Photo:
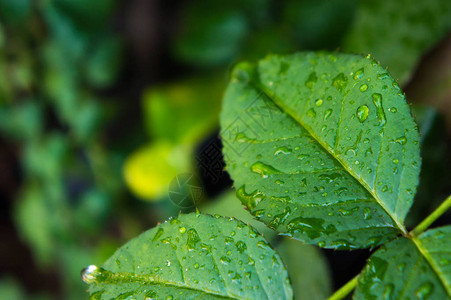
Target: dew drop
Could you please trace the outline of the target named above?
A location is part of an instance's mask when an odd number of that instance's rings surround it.
[[[359,89],[360,89],[361,92],[365,92],[368,88],[368,85],[366,84],[362,84]]]
[[[323,100],[321,99],[317,99],[315,103],[316,106],[319,107],[323,104]]]
[[[280,174],[281,172],[273,167],[264,163],[260,162],[255,162],[251,167],[251,171],[260,175],[264,178],[266,178],[270,176],[271,175]]]
[[[366,207],[365,209],[364,207],[364,219],[366,220],[370,220],[372,218],[371,213],[371,212],[370,208]]]
[[[369,114],[369,110],[368,106],[364,105],[361,105],[357,110],[356,114],[360,122],[362,123],[367,119]]]
[[[315,72],[312,72],[307,79],[305,83],[305,86],[309,89],[313,89],[314,85],[317,81],[317,76]]]
[[[316,117],[316,113],[314,109],[312,108],[307,111],[307,115],[312,118],[315,118]]]
[[[332,84],[338,91],[343,92],[347,86],[348,82],[348,78],[342,73],[340,73],[334,78]]]
[[[398,143],[401,145],[405,145],[407,141],[407,138],[404,136],[397,138],[396,141]]]
[[[379,123],[381,126],[385,124],[386,122],[386,118],[385,113],[383,109],[382,102],[382,95],[378,93],[374,93],[372,96],[372,100],[373,102],[376,107],[376,112]]]
[[[354,75],[354,79],[356,80],[361,79],[364,75],[364,69],[362,68],[358,70],[357,70]]]
[[[324,121],[325,121],[329,118],[332,113],[332,111],[333,110],[329,109],[325,111],[324,116]]]
[[[186,228],[184,227],[180,227],[179,230],[180,233],[182,234],[186,232]]]
[[[432,283],[428,282],[427,282],[423,284],[415,291],[415,293],[416,297],[421,300],[428,299],[431,294],[433,290],[433,286]]]
[[[103,274],[102,269],[94,265],[91,265],[86,268],[82,270],[81,275],[82,280],[86,283],[89,284],[95,283],[99,281]]]

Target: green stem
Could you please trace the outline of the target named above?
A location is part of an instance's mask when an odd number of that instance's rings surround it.
[[[416,227],[409,233],[414,236],[418,236],[420,234],[425,230],[435,221],[444,213],[451,207],[451,194],[440,206],[427,217]]]
[[[359,276],[361,274],[359,274],[349,281],[332,295],[327,299],[330,300],[339,300],[345,298],[348,294],[354,290],[357,285]]]

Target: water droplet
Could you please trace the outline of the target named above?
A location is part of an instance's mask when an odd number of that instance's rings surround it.
[[[364,219],[366,220],[370,220],[372,218],[371,213],[371,212],[370,208],[366,207],[365,209],[364,207]]]
[[[257,246],[262,249],[267,250],[271,249],[271,247],[264,241],[259,241],[258,243],[257,241]]]
[[[323,100],[321,99],[317,99],[315,103],[316,106],[319,107],[323,104]]]
[[[340,213],[344,216],[349,216],[351,215],[358,210],[358,207],[356,207],[354,208],[349,210],[347,209],[339,209]]]
[[[390,108],[388,110],[393,113],[396,113],[397,111],[398,110],[394,107]]]
[[[292,150],[285,146],[281,146],[283,147],[279,147],[274,153],[274,155],[285,154],[285,155],[287,154],[291,154],[292,152]]]
[[[360,68],[362,69],[357,70],[354,75],[354,79],[356,80],[361,79],[364,75],[364,68]]]
[[[382,104],[382,95],[378,93],[374,93],[372,96],[372,98],[373,102],[376,107],[376,112],[379,123],[379,125],[383,126],[386,122],[386,118],[384,110]]]
[[[329,109],[325,111],[324,116],[324,121],[325,121],[329,118],[332,113],[332,111],[333,110]]]
[[[348,78],[342,73],[340,73],[334,78],[332,84],[338,91],[343,92],[347,86],[348,82]]]
[[[194,269],[198,269],[199,268],[199,264],[197,263],[196,263],[193,265]]]
[[[427,282],[423,284],[415,291],[415,293],[416,297],[421,300],[428,299],[431,294],[433,290],[433,286],[432,283],[428,282]]]
[[[91,265],[86,268],[82,270],[81,275],[82,280],[86,283],[89,284],[95,283],[101,281],[99,280],[105,279],[104,276],[105,278],[104,270],[94,265]]]
[[[180,227],[179,230],[180,233],[182,234],[186,232],[186,228],[184,227]]]
[[[270,176],[271,175],[280,174],[281,172],[273,167],[259,161],[259,162],[254,163],[251,167],[251,171],[260,175],[264,178],[266,178]]]
[[[322,181],[324,181],[328,183],[331,183],[337,179],[343,176],[342,174],[338,173],[333,173],[329,174],[322,174],[318,176],[318,179]]]
[[[359,89],[360,89],[361,92],[365,92],[368,88],[368,85],[366,84],[362,84]]]
[[[246,244],[244,242],[240,241],[239,240],[236,244],[236,248],[238,252],[243,253],[247,248]]]
[[[393,84],[393,86],[396,90],[400,90],[400,87],[398,83],[394,82],[393,82],[392,86]]]
[[[368,106],[364,105],[361,105],[357,110],[356,114],[360,122],[362,123],[367,119],[369,114],[369,110]]]
[[[226,265],[230,264],[231,260],[231,259],[225,256],[222,256],[220,259],[221,263],[225,264]]]
[[[232,72],[231,79],[232,77],[232,81],[244,83],[246,83],[250,80],[254,67],[250,64],[246,62],[244,62],[237,65]]]
[[[398,162],[398,159],[393,159],[393,163],[396,164],[398,164],[399,160]]]
[[[250,209],[254,209],[258,204],[264,197],[264,196],[260,191],[256,190],[248,195],[245,191],[245,185],[244,185],[238,189],[236,193],[238,198],[240,199],[242,203],[248,207]]]
[[[145,294],[145,299],[147,300],[156,299],[157,297],[157,292],[152,290],[150,291]]]
[[[379,74],[377,75],[377,79],[381,80],[389,78],[389,74],[387,73],[381,73],[383,74]]]
[[[314,85],[317,81],[317,76],[315,72],[312,72],[307,79],[305,83],[305,86],[309,89],[313,89]]]
[[[405,145],[407,141],[407,138],[404,136],[397,138],[396,141],[398,143],[401,145]]]
[[[316,117],[316,113],[314,109],[312,108],[307,111],[307,115],[312,118],[315,118]]]
[[[186,244],[187,249],[190,251],[194,249],[196,245],[200,240],[200,238],[196,230],[192,228],[187,231],[188,237]]]
[[[325,242],[323,241],[319,241],[318,243],[318,247],[322,248],[325,247]]]
[[[333,192],[338,196],[340,196],[344,193],[348,191],[348,189],[344,187],[342,187],[338,189]]]
[[[166,300],[173,300],[173,296],[171,295],[170,295],[166,297]]]
[[[163,228],[159,228],[152,240],[154,242],[158,240],[163,234],[164,233],[164,229]]]

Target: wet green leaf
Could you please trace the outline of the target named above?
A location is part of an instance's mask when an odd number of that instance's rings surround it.
[[[231,191],[223,194],[218,197],[211,202],[209,202],[205,205],[199,208],[201,212],[213,215],[218,214],[227,217],[232,217],[237,219],[253,227],[260,233],[269,241],[270,241],[276,236],[276,232],[269,228],[263,223],[256,220],[253,217],[240,203],[236,196],[235,192]]]
[[[430,230],[413,239],[400,238],[386,245],[372,255],[360,276],[354,299],[450,299],[451,293],[451,226],[447,226]]]
[[[97,299],[120,299],[129,297],[165,299],[192,299],[196,298],[209,299],[292,299],[292,292],[284,265],[277,253],[268,245],[266,241],[249,226],[237,220],[192,213],[188,215],[183,215],[159,225],[127,243],[121,248],[101,267],[89,266],[82,274],[83,280],[90,284],[90,294]]]
[[[437,0],[421,1],[401,0],[397,1],[387,0],[364,0],[359,3],[354,24],[346,37],[343,49],[347,51],[370,53],[381,60],[382,64],[386,66],[392,75],[402,83],[406,81],[415,67],[420,57],[448,33],[451,28],[451,2],[447,0]]]
[[[235,68],[225,95],[221,117],[221,131],[227,168],[234,181],[238,196],[254,215],[273,229],[306,242],[329,248],[342,249],[373,247],[404,231],[403,220],[411,205],[418,181],[420,166],[418,130],[404,96],[398,85],[385,70],[369,57],[335,53],[313,53],[307,52],[288,56],[270,56],[255,65],[242,63]]]

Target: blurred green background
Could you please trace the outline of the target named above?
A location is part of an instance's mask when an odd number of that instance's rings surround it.
[[[0,0],[0,184],[1,208],[0,231],[0,299],[87,299],[85,284],[80,279],[80,270],[90,264],[100,265],[123,243],[171,216],[197,209],[205,212],[237,217],[256,226],[281,253],[288,266],[297,299],[322,299],[359,272],[370,252],[364,249],[352,253],[321,250],[277,237],[271,231],[249,217],[232,193],[230,178],[224,171],[218,122],[222,95],[232,66],[242,60],[256,60],[270,53],[289,53],[305,50],[337,50],[362,54],[371,53],[398,81],[406,93],[421,130],[423,163],[419,191],[407,221],[410,228],[434,209],[451,191],[451,0],[416,0],[314,0],[230,0],[168,1],[146,0]],[[449,213],[437,222],[450,223]]]

